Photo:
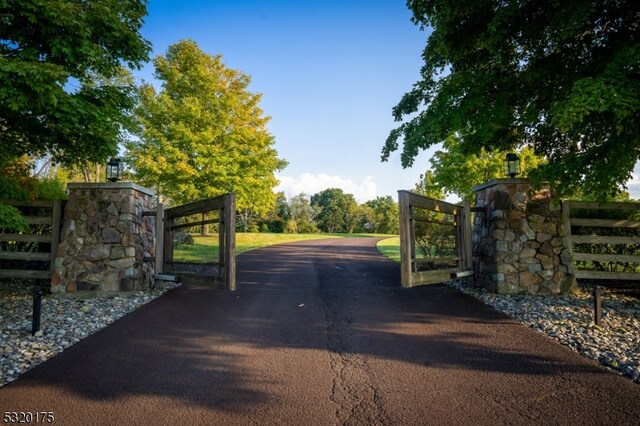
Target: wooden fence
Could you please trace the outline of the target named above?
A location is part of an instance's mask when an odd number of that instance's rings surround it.
[[[0,261],[6,264],[9,261],[16,261],[25,265],[24,269],[12,268],[0,268],[0,278],[50,279],[55,264],[56,252],[60,236],[62,208],[62,201],[58,200],[52,201],[39,200],[30,202],[12,201],[2,201],[3,204],[14,206],[23,212],[28,225],[44,225],[50,227],[50,231],[45,233],[0,233],[0,242],[10,243],[18,246],[22,243],[38,243],[38,250],[33,250],[33,246],[28,250],[0,250]],[[31,212],[35,209],[51,211],[45,215],[36,215]],[[42,243],[49,245],[48,251],[42,251]],[[43,265],[49,264],[45,267],[34,269],[33,264]]]
[[[466,200],[461,206],[429,198],[407,191],[399,191],[400,240],[401,264],[401,277],[402,287],[406,288],[421,285],[440,283],[447,281],[454,277],[469,276],[473,275],[472,268],[471,219],[470,203]],[[436,249],[432,257],[416,257],[416,224],[424,224],[425,228],[429,226],[436,226],[450,228],[450,234],[452,242],[451,253],[447,256],[441,256]],[[427,264],[430,270],[422,270]],[[421,210],[428,214],[420,214]]]
[[[156,258],[162,259],[162,264],[156,266],[163,268],[158,272],[169,273],[175,273],[173,254],[174,246],[174,234],[176,230],[219,223],[219,236],[218,259],[217,265],[218,273],[214,280],[214,284],[228,290],[235,290],[236,284],[235,213],[235,194],[230,193],[222,196],[201,200],[164,210],[162,232],[158,231],[157,235],[156,250],[162,247],[162,253],[156,253]],[[189,222],[179,222],[178,219],[205,213],[218,211],[218,218]],[[179,276],[197,275],[182,272]],[[206,280],[214,277],[202,277]]]
[[[576,209],[603,210],[615,210],[636,211],[640,210],[640,203],[606,203],[584,202],[563,200],[561,204],[564,226],[567,231],[568,246],[571,247],[574,262],[579,261],[602,263],[614,262],[622,264],[640,264],[640,256],[633,254],[603,253],[593,253],[579,252],[575,250],[575,244],[626,246],[635,246],[633,251],[640,246],[640,232],[634,235],[598,235],[597,228],[615,228],[619,230],[640,229],[640,221],[624,219],[582,218],[571,217],[571,210]],[[623,272],[596,270],[575,270],[575,275],[577,279],[616,280],[640,280],[640,273],[634,272]],[[572,234],[571,226],[594,228],[588,235],[580,235]]]

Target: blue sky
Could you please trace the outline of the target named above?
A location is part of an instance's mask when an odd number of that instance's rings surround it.
[[[411,189],[428,166],[429,152],[417,157],[414,168],[403,170],[397,153],[386,163],[380,162],[380,152],[390,130],[395,127],[391,110],[419,77],[421,54],[428,35],[410,22],[410,14],[403,0],[285,1],[190,1],[150,0],[143,36],[153,44],[153,56],[164,53],[169,45],[181,39],[192,38],[207,54],[222,54],[226,66],[242,71],[252,77],[251,91],[263,93],[262,108],[272,119],[268,127],[276,140],[276,150],[290,165],[278,175],[281,183],[278,189],[292,196],[302,192],[312,194],[329,187],[339,187],[355,195],[360,202],[379,196],[390,195],[396,198],[398,189]],[[149,65],[136,75],[151,82],[154,67]]]

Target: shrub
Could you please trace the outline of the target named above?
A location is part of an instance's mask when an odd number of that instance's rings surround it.
[[[186,246],[194,245],[195,241],[192,235],[189,233],[179,231],[174,233],[174,241],[177,246],[181,245]]]
[[[35,189],[36,194],[36,198],[46,200],[59,200],[67,198],[66,189],[65,183],[57,179],[48,177],[38,179]]]
[[[313,224],[308,221],[304,220],[300,220],[297,224],[297,232],[302,233],[316,233],[318,232],[318,228]]]
[[[291,219],[287,221],[284,227],[284,233],[297,233],[298,231],[298,229],[296,221],[292,219]]]
[[[8,205],[0,204],[0,229],[3,229],[7,231],[28,232],[30,229],[28,224],[17,208]]]

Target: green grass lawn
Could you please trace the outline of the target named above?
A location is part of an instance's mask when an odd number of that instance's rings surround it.
[[[377,248],[379,252],[388,258],[395,261],[400,262],[400,237],[398,236],[393,237],[382,240],[377,243]]]
[[[283,243],[315,239],[359,237],[389,237],[389,235],[383,234],[292,234],[270,233],[236,233],[236,253],[239,254],[262,247]],[[218,235],[213,233],[210,237],[194,236],[195,244],[191,245],[181,245],[174,248],[174,260],[181,262],[208,263],[217,261],[218,257]]]

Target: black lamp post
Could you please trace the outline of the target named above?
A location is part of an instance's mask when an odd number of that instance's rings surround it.
[[[106,168],[106,177],[107,181],[115,182],[121,179],[122,165],[120,158],[111,158],[108,162]]]
[[[507,153],[505,160],[505,174],[513,178],[517,175],[519,175],[521,171],[520,170],[520,160],[518,156],[514,153]]]

